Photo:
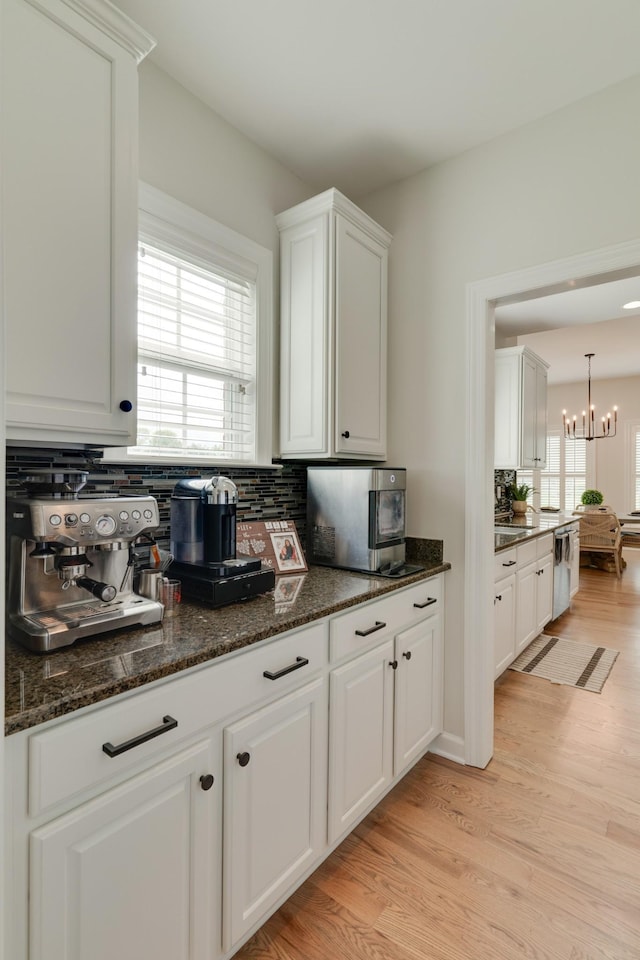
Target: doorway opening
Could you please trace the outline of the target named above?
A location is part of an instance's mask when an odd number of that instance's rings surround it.
[[[470,284],[467,289],[467,389],[465,497],[465,596],[464,661],[465,763],[484,768],[493,754],[493,699],[494,695],[492,578],[493,566],[487,562],[493,543],[493,521],[489,507],[493,500],[495,307],[499,305],[533,299],[582,287],[595,286],[625,277],[640,276],[640,240],[633,240],[596,251]]]

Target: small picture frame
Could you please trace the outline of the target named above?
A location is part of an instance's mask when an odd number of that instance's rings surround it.
[[[277,575],[304,572],[308,569],[301,547],[294,521],[284,520],[259,521],[241,522],[237,524],[237,536],[236,545],[237,555],[244,556],[259,557],[264,569],[272,569]]]
[[[277,570],[281,574],[308,570],[298,538],[296,529],[283,532],[270,532],[270,537],[274,553]]]

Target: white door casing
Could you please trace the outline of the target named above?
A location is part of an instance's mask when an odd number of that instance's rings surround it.
[[[494,649],[492,564],[487,561],[493,552],[493,526],[494,394],[495,304],[503,298],[524,298],[531,293],[541,296],[573,289],[578,284],[593,285],[626,276],[640,275],[640,239],[635,239],[587,253],[468,284],[466,302],[466,391],[464,641],[464,737],[465,763],[484,768],[493,754],[493,717]]]

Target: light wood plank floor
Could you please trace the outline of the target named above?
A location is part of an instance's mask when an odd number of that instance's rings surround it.
[[[579,691],[508,670],[495,686],[495,756],[485,770],[462,767],[436,757],[425,757],[395,789],[236,956],[240,960],[518,960],[639,960],[640,944],[640,550],[624,549],[627,566],[621,581],[603,571],[581,570],[580,591],[567,612],[544,631],[621,650],[601,694]]]

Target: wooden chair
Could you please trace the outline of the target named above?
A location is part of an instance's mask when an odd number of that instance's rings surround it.
[[[591,512],[575,511],[579,518],[580,552],[609,554],[613,556],[617,578],[621,578],[624,563],[622,559],[622,528],[617,516],[613,511],[607,512],[599,510]]]

